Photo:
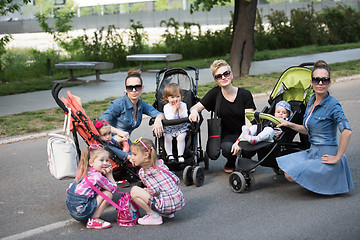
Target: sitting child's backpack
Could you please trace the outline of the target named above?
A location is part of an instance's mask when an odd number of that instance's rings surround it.
[[[117,220],[117,224],[120,226],[132,226],[136,224],[139,217],[139,208],[140,208],[131,198],[129,193],[124,193],[120,198],[118,202],[119,207],[118,211]]]

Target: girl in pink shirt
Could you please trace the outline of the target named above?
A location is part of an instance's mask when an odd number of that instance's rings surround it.
[[[109,153],[105,150],[103,145],[97,144],[98,145],[93,144],[83,150],[82,153],[79,166],[78,175],[75,182],[71,184],[67,190],[68,195],[66,203],[70,215],[75,219],[82,222],[87,222],[86,227],[93,229],[102,229],[111,227],[110,223],[100,219],[99,218],[109,204],[104,198],[97,194],[88,184],[93,184],[95,187],[100,189],[105,195],[111,199],[117,186],[112,174],[112,168],[109,159]]]

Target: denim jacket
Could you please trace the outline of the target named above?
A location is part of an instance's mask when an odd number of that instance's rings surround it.
[[[119,98],[115,100],[110,103],[108,109],[98,118],[108,121],[110,125],[116,128],[120,129],[129,133],[129,134],[142,123],[142,115],[145,114],[151,117],[155,117],[161,113],[152,106],[149,105],[140,99],[138,100],[137,107],[137,121],[135,121],[134,114],[135,111],[134,106],[127,95]]]
[[[312,95],[307,106],[304,117],[303,124],[309,135],[310,143],[316,145],[338,145],[337,134],[337,127],[341,132],[345,129],[351,130],[350,125],[347,119],[339,102],[334,98],[327,92],[326,96],[322,100],[314,109],[311,115],[309,116],[312,108],[315,101],[315,94]]]

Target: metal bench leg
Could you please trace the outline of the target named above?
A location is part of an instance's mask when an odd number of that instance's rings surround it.
[[[140,61],[140,70],[142,73],[143,69],[143,63],[144,62]]]

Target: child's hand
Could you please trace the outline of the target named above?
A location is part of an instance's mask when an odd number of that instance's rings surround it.
[[[280,136],[281,132],[282,131],[276,130],[274,128],[275,134],[275,136],[278,137]]]
[[[103,168],[101,169],[101,173],[105,176],[109,174],[110,173],[112,173],[112,168],[110,165],[109,167]]]

